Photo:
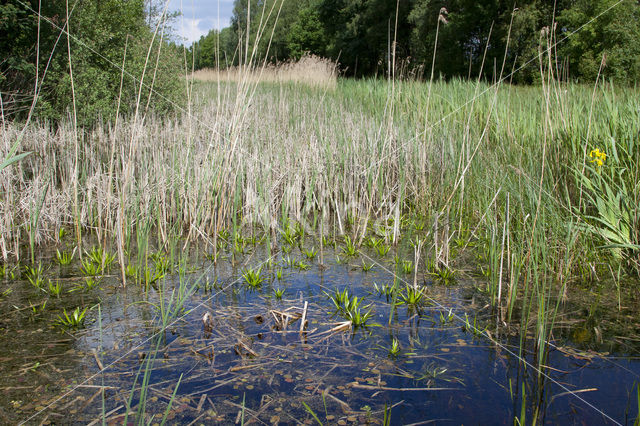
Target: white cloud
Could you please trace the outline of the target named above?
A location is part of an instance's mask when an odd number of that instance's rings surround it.
[[[179,36],[185,39],[186,43],[190,44],[194,41],[198,40],[201,36],[206,35],[209,31],[203,23],[203,19],[194,19],[183,17],[180,18],[179,31],[178,29]]]
[[[183,15],[178,18],[176,27],[180,36],[184,38],[186,44],[190,44],[209,32],[212,28],[220,29],[230,25],[230,21],[233,9],[234,0],[170,0],[169,10],[181,12]]]

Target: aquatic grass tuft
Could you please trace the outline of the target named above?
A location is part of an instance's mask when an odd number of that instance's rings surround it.
[[[80,307],[76,307],[74,311],[70,314],[66,311],[66,307],[63,311],[63,315],[59,315],[57,322],[62,328],[67,329],[76,329],[80,328],[84,325],[86,313],[89,308],[84,308],[81,312]]]
[[[361,306],[364,299],[356,296],[350,296],[347,288],[345,288],[341,291],[335,288],[333,295],[326,292],[324,293],[333,303],[336,309],[335,313],[350,321],[354,328],[367,326],[369,321],[373,317],[371,305]]]
[[[282,300],[286,290],[281,288],[275,288],[274,291],[274,297],[278,300]]]
[[[390,249],[390,246],[382,243],[379,244],[375,246],[375,247],[377,254],[381,257],[385,257],[388,253]]]
[[[116,254],[108,252],[99,246],[94,246],[84,254],[88,257],[91,262],[98,266],[100,271],[103,271],[108,269],[114,261]],[[90,275],[96,275],[95,273]]]
[[[303,401],[302,402],[302,403],[307,411],[316,421],[320,426],[324,425],[323,424],[318,417],[314,411]]]
[[[63,287],[61,282],[57,280],[55,284],[50,280],[48,282],[48,291],[50,295],[59,298],[62,291]]]
[[[313,246],[310,250],[303,249],[302,252],[309,260],[313,260],[316,256],[317,255],[317,251]]]
[[[344,239],[345,243],[345,245],[342,249],[343,253],[348,256],[353,257],[357,255],[358,254],[358,250],[355,244],[348,235],[345,235]]]
[[[401,348],[398,339],[394,337],[392,340],[390,345],[388,349],[388,356],[393,359],[397,358],[400,354]]]
[[[384,407],[383,420],[382,425],[385,426],[390,426],[391,424],[391,411],[392,407],[388,407],[386,401]]]
[[[67,251],[60,252],[57,248],[56,251],[56,259],[59,265],[62,266],[68,266],[73,261],[75,254],[75,249],[71,252],[65,252]]]
[[[82,260],[81,265],[81,273],[86,276],[96,276],[100,274],[101,268],[101,264],[93,261],[90,257],[87,257]]]
[[[482,336],[485,332],[487,329],[487,327],[480,329],[477,320],[477,316],[478,315],[474,316],[473,322],[471,323],[467,314],[465,312],[465,318],[464,322],[463,327],[464,330],[470,332],[476,337]]]
[[[404,291],[399,293],[399,303],[412,306],[417,306],[422,302],[424,295],[423,290],[412,286],[407,285]]]
[[[242,276],[245,282],[250,288],[257,289],[261,287],[262,283],[265,279],[261,274],[262,267],[256,269],[247,269],[243,272]]]
[[[24,271],[25,277],[29,283],[33,286],[38,289],[42,289],[45,283],[44,274],[44,270],[42,264],[38,264],[37,266],[25,266]]]
[[[376,283],[373,284],[374,289],[374,293],[378,294],[380,296],[385,296],[387,301],[387,302],[394,298],[395,292],[395,286],[392,286],[388,284],[380,285]]]
[[[374,264],[366,264],[364,260],[362,262],[362,271],[364,272],[368,272],[373,268]]]

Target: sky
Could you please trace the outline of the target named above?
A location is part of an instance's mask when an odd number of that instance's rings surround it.
[[[215,28],[220,29],[229,26],[232,13],[234,0],[170,0],[168,8],[172,11],[181,11],[183,15],[178,18],[175,26],[178,33],[184,40],[185,45],[189,45],[194,41],[198,40],[201,36],[206,35],[210,30]]]

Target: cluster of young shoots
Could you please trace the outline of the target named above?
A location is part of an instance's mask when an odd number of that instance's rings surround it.
[[[361,327],[365,327],[369,325],[368,322],[373,318],[371,304],[363,306],[363,298],[349,295],[348,289],[344,288],[341,292],[336,288],[333,294],[325,293],[325,294],[333,303],[336,309],[335,313],[350,321],[354,328]]]
[[[256,269],[252,269],[250,268],[245,270],[242,275],[247,286],[252,289],[260,289],[265,279],[261,274],[262,267]]]

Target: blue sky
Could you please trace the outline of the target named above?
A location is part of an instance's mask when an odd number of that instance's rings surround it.
[[[233,7],[234,0],[170,0],[168,8],[172,11],[182,11],[182,16],[177,19],[175,26],[178,33],[184,40],[188,46],[194,41],[207,34],[211,29],[216,28],[220,29],[229,25]]]

